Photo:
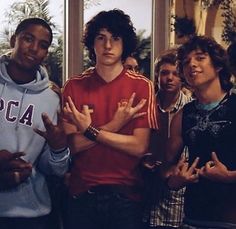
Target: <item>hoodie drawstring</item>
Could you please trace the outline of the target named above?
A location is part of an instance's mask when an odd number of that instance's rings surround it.
[[[17,116],[16,125],[16,131],[19,127],[19,121],[22,108],[23,104],[23,101],[28,89],[25,89],[22,95],[20,102],[20,106],[19,111]]]

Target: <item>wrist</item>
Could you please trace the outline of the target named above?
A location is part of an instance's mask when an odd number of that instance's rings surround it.
[[[176,179],[172,177],[174,176],[171,175],[167,177],[165,181],[165,182],[167,186],[170,190],[175,190],[175,191],[180,189],[185,186],[182,184],[181,185],[177,183],[176,184]]]
[[[117,126],[113,121],[111,121],[105,125],[103,129],[102,127],[103,130],[107,130],[107,131],[115,133],[119,131],[120,130]]]
[[[83,135],[88,139],[92,141],[96,141],[98,134],[99,136],[100,128],[95,127],[90,124],[86,130],[84,131]]]
[[[229,183],[235,183],[236,181],[236,171],[230,171],[228,172],[228,176],[227,176],[225,180],[224,178],[224,182]]]

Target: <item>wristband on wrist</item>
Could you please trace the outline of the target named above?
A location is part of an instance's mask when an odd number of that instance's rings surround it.
[[[94,127],[90,124],[83,134],[85,137],[92,141],[96,141],[96,139],[100,131],[100,128],[96,128]]]

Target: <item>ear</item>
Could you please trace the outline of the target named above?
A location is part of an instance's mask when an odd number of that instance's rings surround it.
[[[16,40],[16,35],[12,35],[10,41],[10,47],[13,48],[14,48]]]

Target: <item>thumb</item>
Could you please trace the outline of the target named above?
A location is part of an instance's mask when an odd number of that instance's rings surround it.
[[[82,113],[86,115],[86,116],[89,115],[90,115],[89,106],[87,105],[83,105]]]

